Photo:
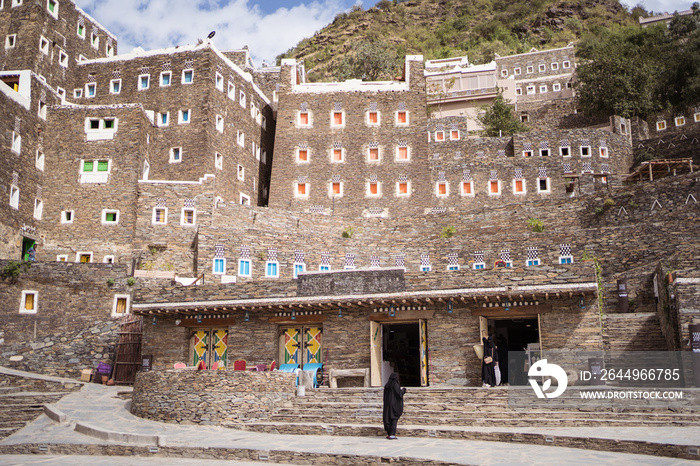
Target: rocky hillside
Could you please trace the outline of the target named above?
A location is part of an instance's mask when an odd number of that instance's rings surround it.
[[[333,22],[311,37],[304,40],[278,58],[295,58],[305,60],[309,81],[327,81],[335,79],[341,61],[352,44],[370,40],[383,40],[400,58],[407,54],[422,54],[428,59],[467,55],[472,63],[485,63],[491,61],[495,54],[504,55],[526,52],[533,47],[540,49],[564,46],[602,27],[616,27],[634,25],[638,16],[647,12],[637,6],[631,13],[616,0],[572,0],[560,2],[549,0],[473,0],[468,2],[456,0],[382,0],[366,11],[356,5],[349,13],[340,13]]]

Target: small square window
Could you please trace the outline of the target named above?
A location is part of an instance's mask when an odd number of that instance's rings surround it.
[[[38,116],[43,119],[45,120],[46,118],[47,107],[46,103],[40,100],[38,104]]]
[[[221,133],[225,132],[224,131],[224,120],[223,116],[219,115],[216,115],[216,129]]]
[[[464,196],[474,196],[473,181],[469,180],[471,181],[462,181],[461,186],[461,195]]]
[[[544,64],[540,64],[538,68],[539,70],[539,72],[545,72],[546,70],[546,65]]]
[[[459,140],[460,138],[460,131],[458,130],[451,130],[450,133],[450,140]]]
[[[11,150],[16,153],[19,154],[21,153],[21,147],[22,139],[21,135],[13,131],[12,134]]]
[[[193,81],[193,70],[191,69],[187,69],[189,70],[184,70],[182,74],[182,81],[181,79],[182,84],[191,84]]]
[[[475,262],[473,266],[474,270],[481,270],[485,269],[485,263],[481,262]]]
[[[112,46],[113,45],[107,44],[106,46],[105,53],[107,57],[110,57],[114,55],[114,50]]]
[[[518,68],[514,68],[514,75],[521,75],[521,68],[517,67]]]
[[[38,292],[33,290],[23,290],[19,312],[26,314],[36,314],[38,307]]]
[[[375,111],[372,111],[368,112],[368,123],[371,125],[375,125],[379,124],[379,113]]]
[[[121,295],[114,295],[114,302],[111,317],[121,317],[130,313],[130,295],[126,294]]]
[[[181,162],[182,158],[182,149],[181,147],[177,147],[175,148],[171,148],[170,153],[170,160],[169,158],[170,163],[177,163]]]
[[[59,5],[57,0],[47,0],[47,8],[49,12],[53,17],[58,18],[58,15]]]
[[[410,195],[410,187],[409,182],[403,181],[405,182],[398,182],[396,186],[396,190],[397,196],[406,197]]]
[[[590,146],[580,146],[580,153],[581,157],[590,157],[591,155]]]
[[[103,258],[103,263],[110,264],[114,264],[115,259],[114,255],[105,255]]]
[[[235,90],[236,90],[234,83],[233,84],[230,80],[228,83],[227,91],[227,95],[229,99],[235,100],[236,96]]]
[[[334,162],[343,162],[344,158],[344,150],[341,148],[335,148],[333,149],[332,150],[332,156],[331,161]]]
[[[332,182],[330,186],[330,196],[333,197],[342,197],[343,193],[343,183],[341,182]]]
[[[296,187],[296,194],[295,192],[296,197],[307,197],[309,192],[308,185],[308,183],[301,183],[297,182]]]
[[[224,258],[214,258],[213,263],[212,273],[218,275],[224,275],[226,270],[226,259]]]
[[[239,146],[244,147],[245,145],[245,135],[242,131],[238,130],[237,133],[237,142]]]
[[[16,44],[16,34],[12,34],[6,36],[5,48],[7,49],[14,48]]]
[[[61,51],[59,53],[59,65],[63,67],[68,67],[68,56],[65,52]]]
[[[83,97],[82,96],[83,92],[82,89],[74,89],[74,98],[78,99]]]
[[[215,168],[220,169],[224,168],[223,167],[223,157],[221,153],[215,152]]]
[[[518,96],[522,95],[522,88],[518,87],[515,90],[516,96]]]
[[[16,186],[12,185],[10,188],[10,198],[9,203],[11,207],[17,210],[19,206],[19,202],[20,192],[19,188]]]
[[[526,187],[525,180],[523,179],[514,179],[513,182],[513,193],[516,194],[525,194],[526,192]]]
[[[506,78],[508,77],[508,70],[506,69],[502,69],[501,72],[501,77]]]
[[[216,88],[222,92],[223,92],[224,88],[224,79],[222,75],[220,73],[216,72],[215,77],[215,84]]]
[[[40,39],[40,50],[43,54],[48,55],[49,53],[49,41],[45,38],[42,36]]]
[[[170,125],[169,124],[169,112],[161,112],[163,113],[158,113],[158,117],[157,120],[158,126],[162,127]]]
[[[332,125],[335,126],[342,126],[344,123],[344,113],[342,112],[334,112],[333,114]]]
[[[170,86],[171,83],[172,73],[169,71],[165,72],[160,73],[160,86],[163,87]]]
[[[489,195],[500,195],[500,181],[498,180],[490,180],[489,183]]]
[[[163,207],[156,207],[153,209],[152,220],[152,224],[160,224],[162,225],[167,224],[167,208]]]
[[[319,271],[330,271],[330,265],[319,265]]]
[[[547,93],[548,91],[548,89],[546,85],[541,85],[539,89],[539,92],[542,93]]]
[[[367,183],[367,196],[372,197],[376,197],[381,195],[379,182],[373,181]]]
[[[534,71],[534,67],[532,66],[527,66],[526,71],[526,73],[533,73]]]
[[[447,268],[448,271],[458,271],[460,268],[459,264],[452,264],[454,265],[449,265]]]
[[[439,142],[445,140],[445,136],[444,131],[436,131],[435,134],[435,141]]]
[[[120,94],[121,88],[121,79],[115,79],[110,81],[110,93],[113,94]]]
[[[437,182],[436,187],[436,193],[438,197],[445,197],[449,195],[449,188],[448,183],[443,181],[444,182]]]
[[[408,123],[408,115],[406,111],[398,111],[396,114],[396,120],[397,124],[402,125],[407,125]]]
[[[549,179],[547,178],[538,178],[538,192],[542,193],[543,192],[549,192]]]
[[[178,114],[178,123],[181,124],[186,124],[190,123],[190,110],[186,109],[188,110],[180,110]]]
[[[44,171],[45,160],[45,156],[43,151],[37,150],[36,154],[35,163],[36,168],[41,171]]]
[[[99,46],[99,37],[97,33],[95,32],[94,31],[91,35],[91,45],[95,48],[97,49]]]
[[[396,155],[396,159],[399,161],[408,161],[409,159],[409,148],[406,146],[398,146],[397,149]]]
[[[529,259],[526,261],[526,265],[529,266],[539,266],[540,264],[540,260],[538,259]]]
[[[56,256],[56,261],[59,262],[67,262],[68,260],[68,255],[64,254],[62,254]]]
[[[295,279],[297,279],[299,274],[305,272],[305,264],[301,263],[296,263],[294,264],[293,277]]]
[[[241,90],[239,93],[239,103],[241,107],[246,108],[246,96],[245,92]]]
[[[117,224],[119,219],[119,211],[115,210],[103,209],[102,212],[102,224]]]
[[[542,148],[541,150],[540,148],[540,156],[544,156],[543,157],[551,155],[550,154],[549,149]]]
[[[66,93],[65,89],[61,88],[62,87],[57,87],[56,90],[62,102],[64,101],[66,97]]]
[[[523,156],[526,157],[531,157],[533,155],[533,151],[531,150],[524,150],[523,152]]]
[[[242,165],[238,165],[237,172],[237,176],[240,181],[244,181],[245,177],[245,169]]]
[[[35,219],[40,220],[41,220],[43,213],[43,201],[40,199],[35,199],[34,211],[33,215]]]
[[[571,264],[573,261],[573,257],[571,256],[560,256],[559,259],[559,263],[562,264]]]
[[[88,98],[95,97],[96,93],[96,83],[88,83],[87,85],[86,83],[85,94],[86,98]]]
[[[698,123],[699,121],[700,123],[700,111],[699,113],[695,113],[694,116],[694,122]]]
[[[681,126],[685,125],[685,118],[682,116],[678,116],[680,117],[676,117],[674,121],[676,126]]]
[[[299,125],[302,126],[310,126],[310,116],[308,112],[300,112],[299,115]]]
[[[526,89],[527,95],[531,95],[535,94],[535,86],[527,86]]]
[[[195,225],[196,221],[196,213],[195,209],[191,208],[183,208],[181,214],[181,225],[190,226]]]
[[[246,259],[239,259],[238,276],[249,277],[251,276],[251,261]]]
[[[85,29],[86,29],[84,25],[79,23],[76,31],[77,35],[83,39],[85,39]]]
[[[379,147],[369,147],[368,150],[368,161],[373,162],[377,162],[380,160]]]
[[[138,79],[138,89],[141,90],[145,90],[149,88],[150,80],[150,75],[140,75]]]
[[[308,149],[297,149],[297,162],[300,163],[305,163],[309,161],[309,158]]]
[[[92,261],[92,256],[93,256],[92,252],[77,252],[76,255],[76,262],[83,263],[91,263]]]
[[[666,124],[665,120],[659,120],[661,121],[657,121],[656,126],[657,131],[665,130],[666,128]]]
[[[524,123],[528,122],[529,120],[529,116],[525,114],[520,116],[520,121]]]
[[[551,69],[555,71],[559,69],[559,64],[556,62],[552,62],[551,65]]]
[[[266,262],[266,275],[264,275],[268,278],[279,278],[279,263],[275,261],[270,261]]]
[[[569,67],[571,66],[569,61],[565,61],[562,63],[562,67],[565,69],[571,68]]]
[[[561,146],[560,149],[560,155],[563,157],[570,157],[570,147],[568,146]]]
[[[61,223],[64,224],[69,224],[73,223],[74,217],[74,211],[70,210],[71,211],[62,211],[61,214]]]
[[[599,153],[600,157],[607,158],[608,156],[608,151],[607,147],[600,147],[599,149]]]
[[[554,83],[552,86],[552,90],[553,92],[557,92],[561,91],[561,84],[559,83]]]

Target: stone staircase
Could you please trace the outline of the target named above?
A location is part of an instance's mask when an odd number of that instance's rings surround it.
[[[603,321],[604,329],[603,343],[605,351],[668,351],[667,343],[662,333],[658,315],[654,313],[627,313],[623,314],[606,314]]]
[[[73,391],[80,389],[81,383],[58,382],[37,378],[22,377],[0,373],[0,441],[32,422],[44,412],[44,404],[56,403],[64,396]]]
[[[506,388],[485,389],[477,388],[409,388],[404,398],[405,408],[399,424],[405,429],[409,427],[456,429],[478,427],[503,428],[526,427],[577,427],[700,426],[700,411],[685,405],[671,409],[661,404],[648,404],[644,402],[634,405],[602,401],[593,406],[582,407],[580,400],[579,387],[568,389],[555,403],[543,402],[547,406],[534,406],[530,408],[516,408],[509,406],[509,396],[513,397]],[[266,432],[302,433],[314,427],[334,426],[335,434],[356,435],[360,425],[365,432],[379,435],[383,432],[382,423],[382,388],[344,388],[338,389],[320,388],[306,391],[306,396],[293,398],[287,405],[279,408],[268,422],[246,422],[245,429]],[[688,404],[700,407],[700,393],[689,392]],[[510,388],[531,398],[531,387]]]

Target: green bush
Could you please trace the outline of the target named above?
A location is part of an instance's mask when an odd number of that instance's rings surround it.
[[[450,238],[456,233],[456,227],[452,225],[450,226],[445,226],[443,227],[441,232],[440,237],[441,238],[445,239]]]
[[[20,273],[26,270],[31,267],[31,262],[9,261],[0,273],[0,277],[4,280],[7,279],[10,283],[14,283],[18,280]]]
[[[527,225],[531,228],[533,232],[543,232],[545,229],[544,224],[541,220],[534,218],[530,217],[527,221]]]
[[[350,226],[344,229],[341,236],[344,238],[351,238],[354,236],[355,232],[354,228]]]
[[[113,286],[115,284],[115,280],[113,278],[109,278],[106,280],[106,284],[109,286]]]
[[[127,283],[129,286],[133,286],[136,282],[136,279],[133,277],[128,277],[127,282]]]

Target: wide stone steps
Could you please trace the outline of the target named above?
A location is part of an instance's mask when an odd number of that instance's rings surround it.
[[[4,438],[21,429],[39,417],[44,411],[44,404],[58,402],[67,392],[54,392],[50,393],[32,392],[22,392],[13,389],[17,387],[8,387],[0,393],[0,439]]]

